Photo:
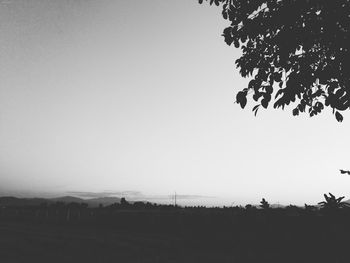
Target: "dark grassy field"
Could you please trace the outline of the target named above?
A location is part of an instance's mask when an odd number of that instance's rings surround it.
[[[33,262],[173,262],[335,262],[350,262],[350,255],[347,249],[350,243],[350,218],[348,213],[333,215],[287,213],[283,210],[274,209],[269,211],[255,210],[251,212],[238,209],[202,209],[146,210],[112,210],[86,209],[82,211],[72,211],[69,220],[62,215],[29,209],[21,211],[17,210],[2,211],[0,218],[0,262],[10,263]]]

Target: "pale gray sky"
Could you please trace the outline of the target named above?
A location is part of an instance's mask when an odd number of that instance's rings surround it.
[[[226,45],[220,35],[226,23],[221,17],[219,8],[200,5],[195,1],[182,0],[88,1],[2,1],[0,9],[0,189],[2,194],[58,194],[68,192],[138,191],[146,195],[163,196],[177,192],[184,195],[214,196],[207,204],[258,203],[262,197],[273,203],[298,204],[319,202],[326,191],[350,197],[350,177],[339,174],[338,168],[349,169],[350,163],[347,151],[350,144],[350,115],[346,113],[344,123],[337,123],[330,111],[311,119],[306,116],[292,117],[291,107],[284,111],[271,109],[259,112],[256,118],[250,109],[255,105],[252,101],[244,111],[234,102],[235,93],[246,86],[248,81],[240,77],[234,63],[240,51]]]

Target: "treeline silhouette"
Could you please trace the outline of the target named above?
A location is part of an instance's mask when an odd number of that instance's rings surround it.
[[[146,253],[148,240],[157,241],[159,245],[168,241],[166,249],[161,245],[152,247],[153,254],[162,262],[200,262],[196,260],[184,260],[187,256],[203,258],[202,262],[214,262],[210,255],[216,258],[215,262],[348,262],[347,248],[350,241],[350,209],[348,204],[343,201],[344,197],[338,198],[331,194],[324,194],[325,199],[316,205],[275,207],[263,198],[260,205],[232,206],[219,207],[160,205],[147,202],[129,202],[123,197],[119,203],[106,206],[90,207],[83,203],[43,203],[37,206],[23,206],[1,207],[0,214],[0,226],[14,224],[16,229],[20,226],[41,229],[57,229],[76,232],[87,233],[94,231],[92,235],[101,236],[113,235],[110,242],[115,241],[121,233],[129,237],[142,234],[146,237],[136,241],[141,244],[143,250],[136,253]],[[127,262],[132,256],[133,247],[122,247],[125,255],[122,262]],[[110,251],[104,253],[114,253],[115,247],[110,244]],[[169,253],[173,255],[171,261],[167,260]],[[158,262],[156,261],[140,260],[137,262]],[[111,260],[116,258],[110,256]],[[75,245],[80,249],[80,245]]]
[[[147,213],[148,211],[151,215],[164,214],[193,215],[196,211],[200,214],[220,213],[238,217],[241,216],[267,216],[271,217],[276,216],[350,216],[350,204],[342,201],[344,197],[337,198],[332,194],[324,194],[325,200],[315,205],[310,205],[298,206],[294,205],[282,206],[278,205],[273,206],[263,197],[259,205],[233,206],[214,207],[198,206],[183,206],[168,204],[159,204],[155,203],[138,201],[134,202],[128,202],[125,198],[121,198],[120,203],[114,203],[110,205],[105,205],[101,204],[97,207],[89,207],[88,203],[66,202],[59,201],[55,202],[44,202],[39,205],[14,205],[8,206],[0,204],[0,219],[34,219],[61,222],[94,219],[107,219],[124,214]]]

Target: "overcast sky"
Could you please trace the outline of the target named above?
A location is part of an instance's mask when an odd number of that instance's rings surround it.
[[[220,35],[227,22],[221,18],[221,10],[215,6],[199,5],[196,0],[177,0],[63,1],[49,0],[10,1],[0,3],[0,194],[31,195],[55,195],[76,192],[141,192],[143,196],[166,196],[176,192],[185,196],[192,195],[212,198],[195,198],[194,203],[219,204],[223,205],[257,203],[264,197],[271,203],[294,204],[314,203],[322,200],[323,193],[330,192],[350,198],[350,176],[340,175],[338,168],[350,169],[349,150],[350,115],[346,113],[344,123],[337,123],[330,110],[312,119],[306,116],[292,117],[292,107],[285,110],[260,110],[256,118],[250,109],[255,105],[252,100],[244,111],[234,101],[235,93],[247,85],[248,80],[241,78],[234,64],[240,53],[233,47],[227,47]]]

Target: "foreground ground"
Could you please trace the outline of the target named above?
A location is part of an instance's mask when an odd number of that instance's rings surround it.
[[[234,216],[229,212],[197,212],[193,213],[175,212],[158,212],[154,214],[139,213],[120,212],[113,214],[110,219],[102,218],[98,220],[72,220],[68,222],[62,222],[46,220],[30,220],[26,218],[0,218],[0,262],[8,263],[49,262],[102,262],[138,262],[143,263],[150,262],[192,262],[235,262],[239,263],[250,262],[350,262],[350,257],[347,249],[350,243],[350,220],[346,217],[303,216],[249,215]]]

